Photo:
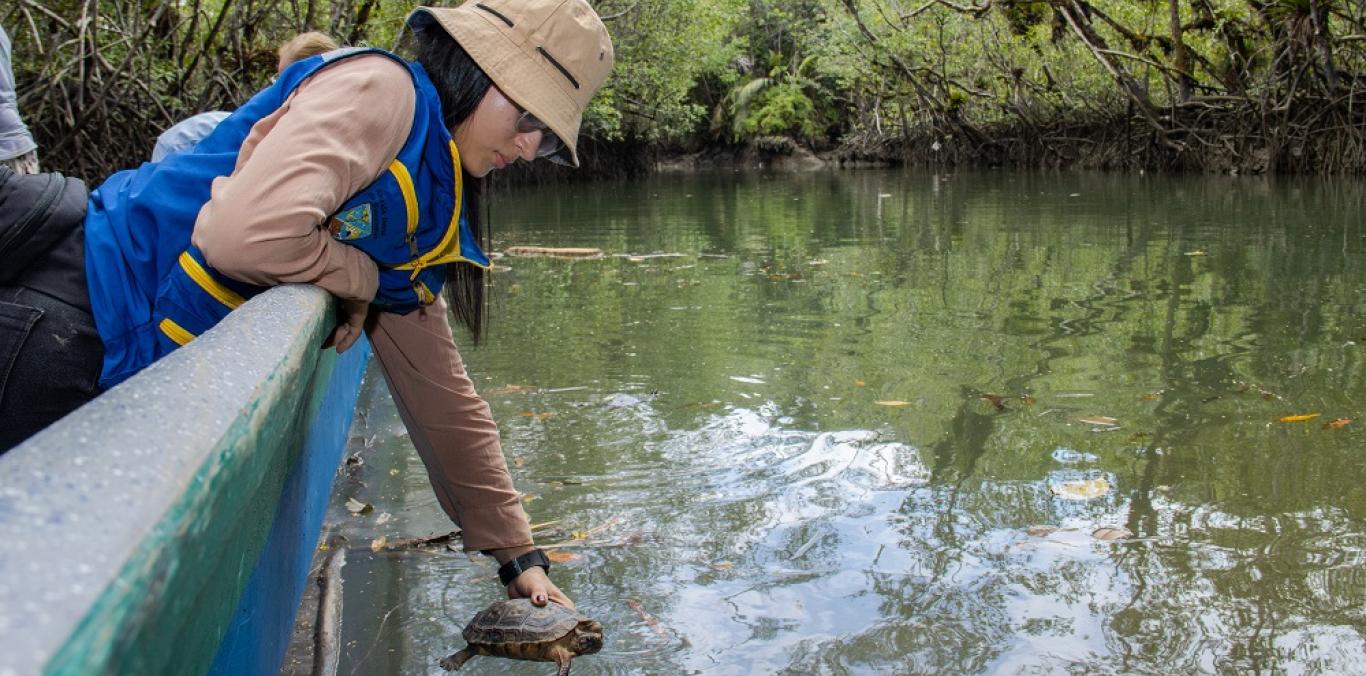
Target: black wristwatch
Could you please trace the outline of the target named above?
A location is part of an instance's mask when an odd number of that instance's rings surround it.
[[[547,556],[541,549],[537,548],[505,563],[498,570],[498,577],[505,587],[522,573],[530,568],[539,566],[548,572],[550,568],[550,562]]]

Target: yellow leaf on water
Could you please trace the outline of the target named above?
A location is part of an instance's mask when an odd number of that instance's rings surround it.
[[[1095,479],[1064,482],[1051,485],[1050,489],[1053,494],[1065,499],[1086,500],[1102,496],[1109,491],[1110,485],[1104,477]]]
[[[864,381],[860,379],[856,379],[853,384],[857,387],[865,387],[866,385],[865,381]]]
[[[540,495],[530,494],[524,494],[522,497],[522,502],[527,503],[531,502],[540,498]]]
[[[513,462],[514,466],[520,468],[524,466],[526,462],[525,458],[519,455],[513,457]]]
[[[1308,414],[1289,415],[1279,418],[1279,422],[1285,423],[1304,422],[1314,419],[1320,416],[1320,413],[1310,413]]]
[[[902,407],[910,405],[910,402],[898,400],[880,400],[873,403],[881,406],[898,407]]]
[[[1323,425],[1325,429],[1339,429],[1352,423],[1354,419],[1348,418],[1339,418],[1327,422]]]
[[[384,549],[385,545],[387,542],[387,536],[381,536],[373,540],[370,545],[370,549],[374,552],[378,552]]]
[[[731,569],[735,566],[734,562],[728,561],[719,561],[714,563],[710,564],[711,568],[718,571],[726,571]]]

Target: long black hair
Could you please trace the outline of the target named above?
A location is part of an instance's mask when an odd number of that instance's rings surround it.
[[[435,87],[441,105],[444,123],[451,132],[472,114],[492,84],[491,80],[466,51],[443,29],[434,21],[418,21],[408,26],[399,46],[409,57],[421,64]],[[487,311],[485,270],[470,264],[452,263],[446,265],[444,292],[451,312],[470,332],[476,345],[482,340]],[[489,230],[479,208],[485,186],[484,181],[466,173],[463,178],[465,211],[471,231],[484,250],[489,250]]]

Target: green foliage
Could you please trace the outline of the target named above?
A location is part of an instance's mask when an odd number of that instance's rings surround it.
[[[737,120],[737,135],[743,138],[752,138],[764,136],[796,136],[807,139],[815,138],[820,132],[815,105],[797,84],[782,82],[763,89],[752,112]]]
[[[1335,0],[1207,0],[1177,3],[1183,31],[1172,32],[1169,1],[1090,0],[1079,20],[1105,47],[1088,44],[1051,1],[907,3],[901,0],[596,0],[615,43],[616,68],[585,114],[581,133],[600,140],[680,147],[715,141],[747,143],[762,137],[785,136],[815,145],[900,136],[916,129],[953,133],[951,127],[1083,119],[1100,120],[1125,115],[1137,96],[1156,109],[1178,103],[1178,85],[1215,100],[1246,100],[1254,109],[1280,109],[1293,95],[1357,101],[1366,62],[1359,37],[1366,29],[1360,7]],[[72,0],[4,4],[0,17],[13,39],[21,102],[52,156],[72,156],[94,176],[139,160],[158,131],[189,113],[238,106],[273,75],[275,46],[302,29],[319,29],[352,44],[393,47],[412,3],[395,0],[340,0],[329,3],[299,3],[288,0],[104,0],[96,5]],[[1185,49],[1187,74],[1176,71],[1177,38]]]

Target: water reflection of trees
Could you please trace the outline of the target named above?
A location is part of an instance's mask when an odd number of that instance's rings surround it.
[[[1220,179],[1120,179],[1099,175],[817,174],[792,181],[760,177],[685,181],[640,205],[556,206],[563,228],[528,231],[564,239],[531,243],[600,245],[614,252],[682,251],[695,257],[641,264],[614,259],[578,264],[515,262],[518,294],[504,296],[495,330],[522,349],[470,360],[515,381],[552,386],[591,383],[596,391],[659,389],[657,425],[636,433],[608,415],[560,418],[578,447],[561,469],[609,476],[617,463],[696,462],[699,456],[664,452],[657,442],[671,430],[698,429],[720,408],[768,406],[789,430],[873,430],[920,447],[933,483],[909,493],[891,521],[900,545],[874,558],[841,553],[839,532],[813,544],[808,561],[865,571],[882,619],[838,639],[808,638],[792,651],[791,666],[905,665],[907,671],[973,671],[1030,667],[1126,671],[1342,668],[1361,655],[1364,488],[1356,427],[1340,433],[1275,424],[1280,415],[1313,411],[1349,415],[1366,394],[1366,371],[1354,342],[1366,344],[1362,229],[1344,208],[1361,203],[1361,188],[1328,183],[1300,187]],[[714,546],[727,557],[760,547],[759,569],[821,536],[829,522],[788,524],[780,509],[736,480],[731,502],[710,512],[714,540],[690,533],[689,546]],[[1046,488],[1057,447],[1091,452],[1114,488],[1105,499],[1079,505],[1060,502]],[[1034,522],[1077,527],[1080,541],[1040,542],[1020,534]],[[1123,524],[1137,535],[1131,543],[1091,543],[1089,527]],[[1116,417],[1122,429],[1100,434],[1074,420],[1081,415]],[[661,503],[685,511],[692,496],[674,495]],[[1006,398],[1000,412],[979,397],[989,392]],[[911,403],[891,410],[874,403],[891,398]]]

